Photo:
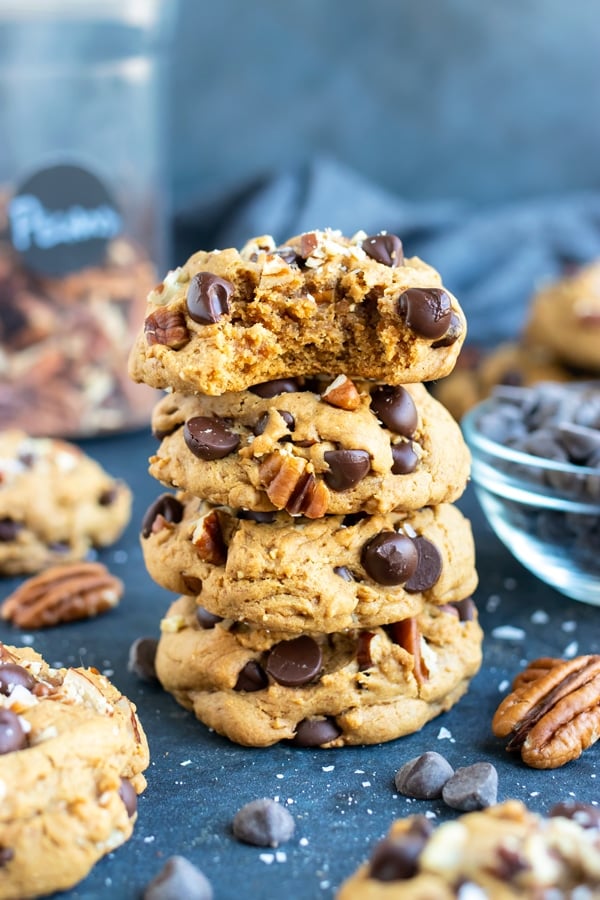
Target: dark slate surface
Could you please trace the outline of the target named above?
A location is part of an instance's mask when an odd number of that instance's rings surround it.
[[[594,607],[568,600],[534,578],[509,556],[485,523],[470,486],[460,504],[474,525],[481,585],[475,595],[486,634],[483,668],[458,706],[425,726],[420,733],[382,745],[326,751],[279,746],[266,750],[241,748],[210,732],[158,688],[141,683],[126,670],[130,643],[140,635],[158,635],[159,621],[173,596],[154,585],[145,571],[138,542],[138,529],[144,510],[161,489],[146,473],[147,459],[155,444],[148,433],[140,433],[84,443],[84,449],[129,483],[135,494],[134,518],[122,540],[99,556],[127,585],[121,607],[98,619],[30,634],[27,640],[52,663],[98,666],[136,703],[152,749],[147,791],[139,800],[139,818],[131,841],[98,863],[88,878],[63,898],[135,898],[172,853],[183,854],[201,868],[214,886],[216,900],[241,897],[268,898],[288,894],[297,900],[334,897],[337,887],[361,863],[395,817],[417,811],[430,813],[440,822],[457,814],[435,801],[410,801],[394,793],[393,774],[405,761],[431,748],[443,753],[456,768],[484,759],[496,764],[499,774],[499,800],[514,796],[527,802],[533,810],[545,811],[557,800],[573,796],[586,801],[600,800],[598,750],[592,747],[577,761],[555,771],[532,771],[506,752],[490,731],[491,717],[510,680],[526,661],[539,656],[600,652],[600,612]],[[231,819],[243,803],[262,796],[279,798],[296,817],[296,836],[276,851],[242,845],[231,837]],[[0,639],[18,644],[23,635],[2,624]],[[17,584],[16,579],[1,582],[2,598]],[[520,631],[497,637],[494,629],[509,626]]]

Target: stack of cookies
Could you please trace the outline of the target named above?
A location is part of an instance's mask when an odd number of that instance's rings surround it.
[[[144,517],[142,542],[147,570],[159,585],[182,594],[162,620],[156,670],[163,687],[209,727],[241,744],[261,747],[286,739],[303,746],[334,746],[380,742],[413,732],[459,699],[480,666],[482,637],[471,596],[477,581],[470,524],[453,504],[465,489],[471,461],[457,424],[444,407],[429,395],[423,383],[451,372],[467,331],[464,316],[455,298],[443,288],[438,272],[416,258],[404,259],[400,239],[390,234],[345,236],[329,230],[306,233],[278,245],[268,236],[251,240],[243,249],[197,253],[150,292],[144,327],[131,354],[131,377],[169,392],[156,405],[152,428],[160,444],[149,465],[152,476],[178,492],[160,495]]]

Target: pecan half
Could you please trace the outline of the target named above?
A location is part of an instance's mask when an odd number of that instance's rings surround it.
[[[357,409],[361,404],[361,397],[354,383],[347,376],[342,374],[336,377],[325,389],[321,395],[321,399],[326,402],[335,407],[350,411]]]
[[[212,510],[199,518],[192,535],[192,541],[201,559],[211,564],[221,565],[225,562],[227,555],[227,550],[222,533],[220,520],[216,510]]]
[[[429,678],[429,670],[421,654],[421,638],[416,617],[410,617],[392,624],[388,627],[393,641],[404,649],[413,656],[414,662],[414,666],[413,673],[418,684],[421,685]]]
[[[53,566],[23,582],[18,589],[6,598],[0,609],[0,616],[21,628],[41,628],[71,621],[92,617],[109,610],[117,605],[123,593],[123,583],[109,572],[103,564],[91,562],[76,562]]]
[[[498,737],[508,738],[506,749],[510,751],[520,751],[522,760],[529,766],[542,769],[555,768],[577,758],[600,737],[600,655],[588,655],[569,660],[545,658],[532,661],[526,669],[515,678],[512,691],[500,704],[492,720],[492,731]]]
[[[261,463],[259,469],[259,478],[271,503],[278,509],[284,509],[292,515],[302,515],[308,518],[321,518],[327,510],[329,492],[327,486],[309,470],[307,461],[302,458],[275,452],[268,455]]]
[[[190,339],[190,335],[186,323],[185,317],[182,312],[161,307],[149,314],[144,323],[144,331],[148,345],[161,344],[176,350],[186,345]]]

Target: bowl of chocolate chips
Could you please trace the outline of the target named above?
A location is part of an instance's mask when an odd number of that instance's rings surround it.
[[[543,382],[529,387],[498,386],[489,398],[473,407],[462,420],[464,435],[472,454],[472,480],[483,511],[499,538],[522,564],[542,580],[570,598],[600,606],[600,381],[566,383]]]

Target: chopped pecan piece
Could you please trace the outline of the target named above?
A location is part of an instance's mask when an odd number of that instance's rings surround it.
[[[419,685],[423,684],[429,677],[429,671],[427,666],[421,655],[421,638],[416,617],[410,617],[395,623],[389,626],[390,633],[394,642],[400,646],[413,656],[414,662],[414,667],[413,671],[416,680]]]
[[[321,396],[321,399],[333,406],[342,409],[350,411],[357,409],[361,404],[361,400],[360,395],[354,383],[345,375],[339,375],[326,387]]]
[[[4,601],[0,610],[1,617],[22,628],[41,628],[75,620],[89,618],[109,610],[117,605],[123,593],[123,583],[109,572],[103,564],[91,562],[75,562],[50,567],[41,573],[28,579]]]
[[[219,517],[216,510],[212,510],[198,520],[192,536],[192,541],[201,559],[215,565],[221,565],[226,561],[227,549],[223,537]]]
[[[161,344],[176,350],[186,345],[191,340],[184,316],[182,312],[161,307],[149,314],[144,323],[144,331],[148,345]]]
[[[268,455],[261,463],[259,469],[259,477],[269,499],[277,509],[284,509],[292,515],[301,515],[311,518],[321,518],[327,510],[329,492],[325,484],[321,481],[309,470],[307,461],[302,458],[275,452]]]
[[[600,655],[588,655],[569,660],[551,659],[547,658],[535,660],[514,679],[512,691],[500,704],[493,718],[492,731],[498,737],[508,738],[506,749],[510,751],[520,751],[523,761],[529,766],[542,769],[555,768],[577,758],[600,737]]]

